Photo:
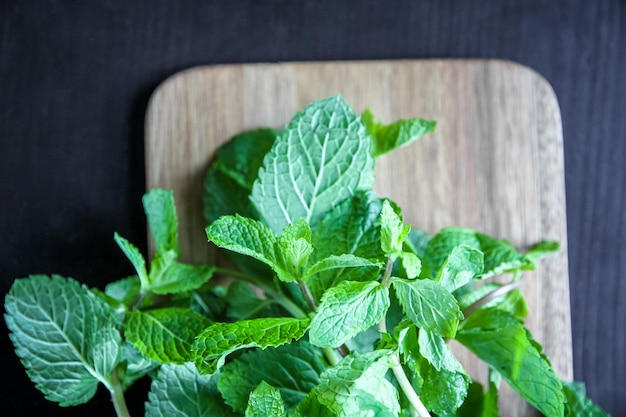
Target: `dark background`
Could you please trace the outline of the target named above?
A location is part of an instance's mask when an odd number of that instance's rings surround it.
[[[179,70],[206,64],[290,61],[421,58],[499,58],[513,60],[534,68],[553,85],[561,106],[564,136],[575,379],[586,380],[589,396],[616,416],[626,415],[626,170],[626,6],[624,1],[502,1],[439,0],[435,1],[170,1],[1,1],[0,9],[0,291],[3,298],[15,278],[35,273],[58,273],[100,288],[107,282],[133,273],[111,237],[116,230],[146,251],[145,222],[140,200],[144,191],[143,126],[147,100],[159,83]],[[46,402],[27,378],[13,350],[3,324],[1,335],[2,415],[114,415],[107,394],[101,390],[94,403],[68,410]],[[142,400],[133,405],[134,416],[142,415]],[[147,384],[141,384],[132,391],[144,396]]]

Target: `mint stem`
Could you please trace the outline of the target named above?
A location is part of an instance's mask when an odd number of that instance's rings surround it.
[[[500,287],[488,294],[478,300],[463,310],[464,317],[467,317],[474,312],[491,301],[507,294],[520,286],[521,281],[517,280],[504,285]]]
[[[109,388],[112,400],[116,413],[118,417],[131,417],[127,407],[124,396],[123,387],[118,375],[117,368],[115,368],[110,375],[110,386]]]

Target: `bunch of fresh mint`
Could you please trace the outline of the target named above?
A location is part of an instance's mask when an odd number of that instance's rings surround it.
[[[522,270],[533,269],[538,260],[559,245],[544,241],[522,254],[509,243],[469,229],[447,228],[431,237],[404,224],[399,206],[373,193],[374,159],[433,130],[436,123],[419,119],[403,120],[387,125],[376,123],[369,111],[359,116],[339,95],[311,103],[281,131],[264,129],[242,133],[221,147],[207,176],[204,198],[208,240],[224,250],[229,267],[191,265],[180,262],[176,214],[172,191],[152,190],[142,200],[156,249],[149,266],[140,251],[117,233],[114,239],[136,269],[136,275],[110,284],[101,292],[64,277],[33,276],[15,281],[5,301],[6,319],[17,353],[35,385],[50,400],[67,407],[88,402],[101,382],[110,391],[118,417],[129,416],[123,393],[135,380],[147,376],[153,379],[146,406],[146,416],[421,416],[498,416],[498,390],[502,379],[546,417],[607,415],[585,397],[582,384],[561,382],[523,322],[528,308],[517,286]],[[470,377],[448,347],[448,339],[456,339],[490,366],[489,384],[484,388]],[[501,284],[487,278],[508,273],[510,281]],[[229,277],[229,286],[211,278],[217,275]]]

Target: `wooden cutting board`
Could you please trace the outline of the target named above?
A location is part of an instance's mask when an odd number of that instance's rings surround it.
[[[376,161],[376,188],[379,196],[392,198],[402,207],[405,219],[415,227],[431,232],[452,225],[474,228],[499,238],[505,238],[523,249],[544,238],[561,241],[562,250],[541,263],[537,271],[524,273],[522,289],[528,300],[531,313],[527,323],[534,335],[543,345],[559,376],[564,379],[572,379],[572,365],[563,162],[562,133],[558,102],[550,85],[534,71],[514,63],[490,60],[415,60],[406,61],[342,62],[235,65],[195,68],[176,74],[164,82],[154,93],[147,112],[146,145],[147,188],[173,188],[179,214],[181,250],[184,260],[197,263],[215,261],[204,234],[201,197],[204,175],[216,148],[230,137],[243,130],[264,126],[281,127],[299,110],[313,100],[339,93],[359,112],[369,107],[381,121],[390,122],[400,118],[421,117],[439,121],[436,132],[405,148],[387,155]],[[527,416],[536,415],[507,389],[500,402],[503,416]],[[486,373],[467,352],[455,345],[470,373],[484,380]]]

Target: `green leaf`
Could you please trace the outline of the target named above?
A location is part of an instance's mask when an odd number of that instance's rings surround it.
[[[315,391],[311,391],[298,405],[290,415],[290,417],[309,417],[313,416],[318,417],[335,417],[337,414],[332,413],[328,408],[320,403],[318,399]]]
[[[311,244],[311,229],[304,219],[300,219],[292,224],[290,224],[284,229],[282,234],[278,239],[278,243],[284,256],[285,262],[292,275],[297,276],[300,274],[300,270],[308,264],[311,255],[313,251],[313,247]]]
[[[465,400],[471,379],[465,373],[459,372],[453,372],[443,369],[437,371],[432,365],[423,360],[420,365],[420,371],[421,377],[425,381],[418,393],[426,408],[438,415],[445,415],[454,414],[461,406]]]
[[[124,389],[129,388],[134,382],[158,369],[162,363],[145,357],[127,340],[123,342],[123,347],[121,361],[124,365],[123,367],[118,367],[118,373],[123,383]]]
[[[315,287],[317,278],[315,275],[331,271],[358,268],[361,270],[371,270],[371,273],[366,274],[367,278],[378,273],[382,267],[382,263],[359,257],[349,254],[344,254],[338,256],[332,255],[327,258],[323,259],[312,265],[306,270],[303,279],[306,283]]]
[[[584,383],[578,382],[563,382],[563,391],[566,398],[566,408],[565,417],[610,417],[610,415],[595,404],[586,396],[586,391]]]
[[[227,403],[237,412],[243,412],[251,391],[263,380],[280,390],[287,411],[291,411],[319,383],[319,376],[326,367],[320,351],[305,341],[300,341],[295,343],[281,346],[277,348],[258,349],[247,352],[223,367],[220,376],[218,387]]]
[[[401,252],[400,255],[402,266],[406,274],[408,279],[413,279],[417,278],[420,274],[421,270],[421,260],[414,253],[410,252]]]
[[[428,244],[431,238],[426,232],[417,229],[411,228],[408,236],[404,243],[404,250],[409,251],[417,255],[420,259],[424,257],[425,251]]]
[[[280,394],[280,391],[263,381],[262,381],[254,391],[250,395],[249,401],[245,413],[245,417],[286,417],[286,414],[283,401]]]
[[[110,297],[129,307],[137,300],[141,290],[141,284],[138,276],[132,276],[116,281],[112,282],[106,285],[104,293],[109,297]]]
[[[524,255],[519,252],[508,242],[504,240],[499,240],[473,230],[455,227],[450,227],[444,229],[430,240],[427,246],[422,260],[434,274],[437,274],[455,247],[462,245],[482,251],[484,258],[484,269],[479,278],[483,279],[491,276],[533,268],[535,266]]]
[[[241,281],[233,281],[228,287],[226,296],[227,308],[227,315],[230,319],[239,320],[254,318],[254,315],[259,313],[260,309],[264,306],[264,301],[260,299],[249,283]]]
[[[42,275],[36,275],[15,281],[5,299],[5,319],[10,332],[10,337],[29,377],[48,400],[67,406],[85,403],[95,394],[99,382],[110,388],[109,375],[119,362],[122,349],[121,337],[116,328],[115,314],[106,303],[78,282],[55,275],[50,278]]]
[[[367,132],[372,138],[370,153],[374,157],[378,157],[395,149],[405,146],[427,134],[434,131],[437,123],[434,121],[416,118],[397,121],[388,125],[383,124],[375,121],[374,117],[370,110],[366,109],[361,116],[363,122],[367,128]]]
[[[410,281],[393,277],[391,281],[393,285],[400,304],[407,317],[418,327],[444,337],[451,337],[455,335],[459,320],[462,316],[461,312],[455,298],[438,282],[431,280],[414,280]]]
[[[466,373],[459,361],[455,357],[449,346],[441,336],[434,334],[423,329],[418,329],[418,339],[419,351],[423,358],[425,359],[438,371],[443,369],[450,372],[464,374]]]
[[[525,256],[529,261],[535,264],[542,259],[548,255],[552,253],[557,252],[560,248],[559,242],[553,241],[542,241],[531,247]]]
[[[224,403],[216,386],[216,377],[201,375],[191,363],[181,365],[169,364],[162,365],[157,376],[152,382],[146,405],[146,417],[230,417],[235,415]]]
[[[359,415],[364,406],[368,409],[385,410],[379,415],[397,415],[400,410],[397,391],[384,376],[391,366],[389,350],[380,349],[362,354],[355,352],[344,358],[335,366],[326,370],[320,377],[320,383],[315,389],[318,401],[340,417]]]
[[[152,263],[150,274],[150,284],[148,289],[157,294],[174,294],[194,290],[201,287],[210,280],[215,270],[214,266],[200,265],[196,266],[167,260],[163,263]]]
[[[503,311],[493,308],[473,313],[457,334],[456,339],[473,352],[482,360],[499,372],[509,385],[531,404],[548,417],[564,416],[564,396],[562,392],[562,384],[556,376],[548,363],[537,348],[535,342],[530,339],[527,331],[517,318]]]
[[[203,316],[185,308],[170,307],[159,309],[149,310],[144,312],[134,311],[130,312],[124,327],[124,333],[128,341],[132,343],[145,357],[164,363],[174,363],[181,364],[191,360],[191,346],[196,335],[209,325],[211,321]]]
[[[276,347],[300,339],[309,328],[310,319],[282,318],[261,318],[252,320],[245,320],[232,323],[214,323],[199,334],[192,346],[192,350],[198,369],[203,373],[214,373],[223,366],[227,355],[239,349],[254,347],[266,348],[271,346]]]
[[[277,138],[270,152],[266,155],[258,177],[253,186],[251,199],[257,210],[268,225],[278,235],[284,228],[302,217],[314,228],[326,213],[345,199],[353,195],[357,190],[370,188],[373,183],[373,160],[369,153],[369,142],[364,126],[353,110],[339,95],[314,102],[298,113]]]
[[[321,347],[337,348],[359,333],[378,323],[385,314],[390,304],[388,288],[376,281],[362,282],[345,281],[327,290],[322,298],[316,314],[312,319],[309,337],[312,344]]]
[[[179,253],[178,236],[177,230],[178,224],[173,193],[171,190],[153,189],[143,196],[143,203],[145,212],[151,232],[154,240],[157,253],[169,251],[173,251],[177,254]]]
[[[454,248],[448,256],[439,271],[437,278],[444,288],[452,292],[470,282],[483,272],[484,264],[484,258],[483,253],[479,250],[465,245],[461,245]]]
[[[264,263],[272,268],[277,274],[280,279],[286,282],[290,282],[295,281],[296,277],[285,266],[285,260],[279,244],[278,238],[269,228],[259,221],[237,215],[233,216],[223,216],[206,228],[206,232],[208,239],[220,247],[245,255],[250,256]]]
[[[138,248],[133,245],[126,239],[121,236],[117,233],[114,233],[114,239],[115,241],[126,256],[131,262],[137,273],[141,283],[142,288],[146,288],[148,285],[148,277],[145,260]]]
[[[410,231],[410,225],[405,225],[403,224],[401,215],[395,212],[388,200],[385,200],[382,205],[382,208],[380,216],[381,228],[381,247],[385,255],[385,256],[398,257],[402,251],[403,244],[407,237]]]

